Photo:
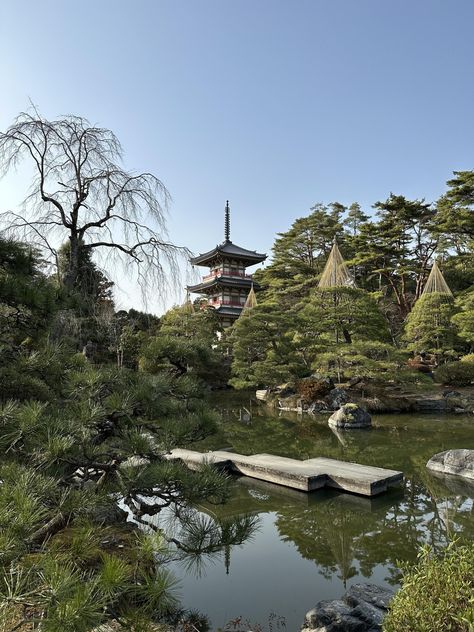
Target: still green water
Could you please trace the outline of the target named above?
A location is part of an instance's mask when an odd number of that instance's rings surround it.
[[[232,500],[224,507],[201,507],[203,511],[223,517],[246,513],[259,514],[260,526],[253,540],[213,558],[194,571],[176,564],[172,570],[179,579],[183,605],[200,610],[208,615],[214,629],[239,616],[267,627],[273,613],[285,618],[287,630],[298,631],[305,614],[318,600],[339,598],[351,583],[368,582],[396,586],[399,578],[397,567],[400,561],[415,561],[420,545],[427,542],[439,550],[453,536],[471,541],[474,536],[474,484],[460,478],[432,475],[425,467],[427,461],[434,453],[453,448],[474,448],[474,417],[461,415],[374,415],[372,429],[337,432],[327,426],[327,415],[314,416],[275,412],[263,406],[257,406],[244,397],[227,392],[213,398],[210,404],[220,412],[221,420],[219,433],[196,445],[197,450],[232,448],[236,452],[247,454],[264,452],[301,459],[323,456],[404,471],[406,479],[403,487],[371,499],[325,489],[306,494],[244,477],[234,479]],[[248,424],[237,420],[241,406],[251,407],[252,419]]]

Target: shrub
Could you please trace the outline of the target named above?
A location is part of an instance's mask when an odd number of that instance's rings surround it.
[[[320,399],[326,396],[335,387],[331,379],[318,379],[310,377],[297,381],[296,386],[297,391],[305,401],[310,402]]]
[[[467,362],[474,363],[474,353],[470,353],[461,357],[460,360],[462,362]]]
[[[448,363],[439,367],[435,372],[435,381],[442,384],[457,386],[469,386],[474,380],[474,362],[463,361],[454,362]]]
[[[13,368],[6,368],[0,367],[0,401],[5,401],[11,399],[22,401],[33,400],[45,402],[54,400],[54,393],[45,382],[37,377],[23,373],[23,374]]]
[[[469,632],[473,629],[474,619],[473,589],[474,583],[474,544],[462,546],[451,543],[442,556],[436,557],[428,546],[420,552],[418,563],[410,569],[404,571],[401,590],[395,596],[383,625],[384,632]]]

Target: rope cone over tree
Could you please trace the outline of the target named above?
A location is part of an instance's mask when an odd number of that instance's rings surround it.
[[[454,300],[453,295],[444,277],[436,260],[435,260],[421,295],[407,318],[405,329],[405,338],[409,344],[409,348],[418,353],[427,352],[433,354],[437,363],[446,350],[453,347],[455,335],[452,319],[454,311]]]
[[[253,284],[252,285],[248,295],[243,308],[241,316],[244,315],[250,315],[252,309],[257,306],[257,299]]]
[[[319,289],[333,289],[334,317],[337,322],[338,305],[341,299],[336,288],[347,287],[354,288],[355,284],[354,280],[342,256],[337,244],[336,237],[334,237],[333,245],[318,285]],[[351,342],[349,333],[345,329],[344,336],[346,342]],[[335,333],[336,343],[339,343],[339,330],[336,326]]]
[[[321,288],[350,287],[355,287],[355,282],[345,262],[339,249],[335,237],[334,239],[333,245],[318,285]]]
[[[448,301],[452,299],[453,295],[438,265],[437,260],[435,260],[422,293],[422,297],[435,293],[445,297]]]

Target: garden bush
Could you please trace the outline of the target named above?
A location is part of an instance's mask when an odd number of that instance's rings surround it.
[[[428,546],[421,551],[417,564],[404,572],[401,589],[395,596],[383,626],[384,632],[471,632],[474,628],[474,544],[462,546],[452,542],[441,556],[436,556]]]
[[[451,362],[441,366],[436,370],[434,376],[436,382],[447,385],[456,386],[468,386],[474,382],[474,362],[464,361],[459,361],[455,362]]]
[[[296,389],[298,393],[305,401],[310,402],[323,398],[335,387],[331,379],[320,379],[309,377],[297,381],[296,385]]]

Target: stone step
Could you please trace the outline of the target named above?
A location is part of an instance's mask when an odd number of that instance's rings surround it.
[[[258,454],[249,456],[225,451],[216,451],[204,453],[182,449],[175,449],[168,457],[172,459],[181,459],[192,469],[197,469],[202,463],[208,463],[246,476],[300,490],[308,492],[327,486],[346,491],[367,496],[373,496],[385,491],[391,486],[401,483],[403,479],[402,472],[320,457],[303,461],[269,454]]]
[[[401,472],[378,467],[362,465],[350,462],[341,461],[322,457],[310,459],[304,463],[311,463],[323,469],[326,473],[328,479],[327,486],[355,493],[360,493],[370,496],[376,495],[385,491],[390,487],[394,486],[402,482],[404,476]]]

